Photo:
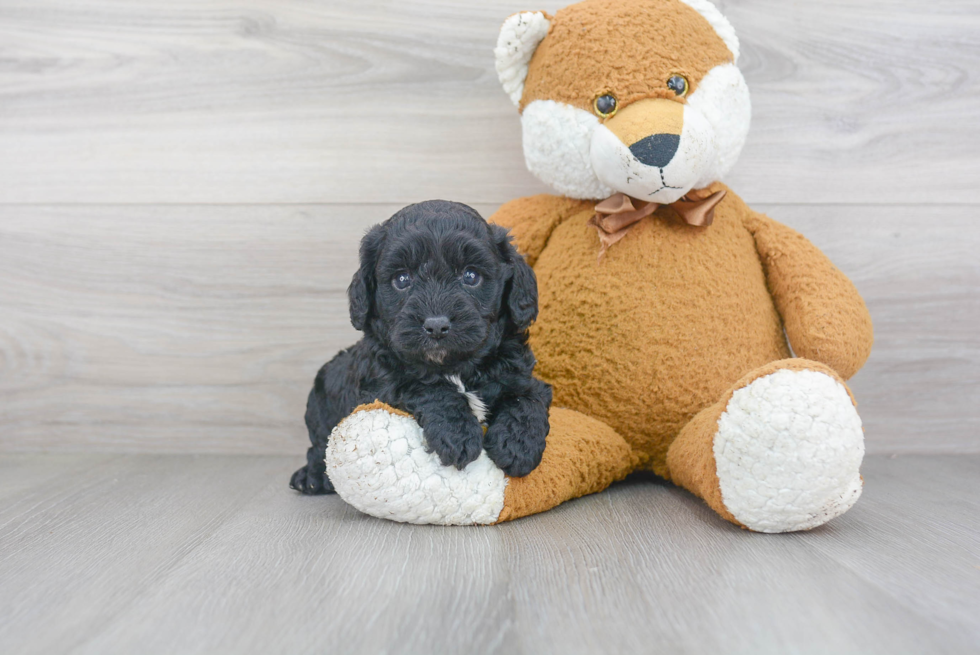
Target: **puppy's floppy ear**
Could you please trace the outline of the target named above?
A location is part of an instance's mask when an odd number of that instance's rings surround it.
[[[502,305],[516,332],[525,332],[538,315],[538,297],[536,277],[532,269],[511,243],[510,235],[505,228],[490,223],[491,234],[504,261],[510,266],[512,273],[503,294]]]
[[[375,269],[379,252],[384,241],[385,230],[381,225],[376,225],[364,236],[360,244],[360,265],[358,270],[354,275],[348,290],[350,316],[353,327],[359,331],[363,331],[366,327],[373,303],[376,288]]]

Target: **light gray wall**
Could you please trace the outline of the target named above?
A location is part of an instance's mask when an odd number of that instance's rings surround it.
[[[355,264],[355,244],[364,229],[411,201],[440,196],[471,203],[486,214],[508,199],[547,190],[524,169],[517,115],[496,82],[491,52],[501,20],[518,9],[558,9],[557,2],[346,1],[0,0],[0,449],[301,452],[306,438],[302,418],[306,392],[318,365],[357,336],[348,323],[343,293]],[[861,405],[870,452],[980,451],[980,228],[974,216],[980,203],[980,6],[973,0],[727,1],[719,3],[739,31],[743,45],[742,66],[754,95],[754,127],[741,161],[727,182],[754,207],[806,233],[854,280],[866,298],[876,323],[876,351],[852,385]]]

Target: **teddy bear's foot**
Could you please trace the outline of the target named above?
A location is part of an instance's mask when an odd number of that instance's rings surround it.
[[[552,409],[550,416],[551,430],[541,464],[526,477],[509,479],[484,453],[462,471],[441,465],[437,456],[426,451],[421,429],[411,416],[380,403],[359,407],[338,425],[331,434],[326,453],[327,472],[338,494],[348,503],[366,514],[400,522],[447,525],[491,524],[511,520],[550,509],[567,500],[599,491],[626,475],[637,464],[627,444],[614,430],[600,422],[570,410]]]
[[[753,531],[773,533],[812,529],[848,511],[858,499],[863,488],[859,469],[864,453],[863,429],[850,393],[833,371],[818,363],[796,359],[770,364],[744,379],[717,404],[700,412],[672,445],[667,460],[673,480],[704,498],[722,516]]]
[[[399,522],[446,525],[490,524],[497,521],[504,506],[504,493],[508,480],[484,452],[462,470],[441,465],[437,455],[426,451],[421,428],[412,417],[381,403],[359,407],[331,432],[326,453],[327,472],[337,493],[349,504],[366,514]]]

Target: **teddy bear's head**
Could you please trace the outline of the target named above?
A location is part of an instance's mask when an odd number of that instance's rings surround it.
[[[575,198],[598,199],[620,192],[641,200],[667,204],[677,201],[692,189],[701,189],[720,179],[735,163],[747,136],[751,111],[748,89],[736,64],[740,46],[730,22],[707,0],[585,0],[549,16],[542,12],[524,12],[510,17],[503,25],[495,51],[497,72],[504,88],[522,114],[524,150],[529,170],[562,194]]]

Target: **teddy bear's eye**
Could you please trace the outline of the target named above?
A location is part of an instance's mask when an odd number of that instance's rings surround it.
[[[667,84],[668,88],[674,92],[677,97],[683,97],[688,93],[689,87],[687,79],[680,75],[674,75],[668,80]]]
[[[618,108],[618,103],[616,97],[610,94],[605,94],[596,98],[594,102],[594,109],[596,114],[603,118],[607,118],[615,114]]]

